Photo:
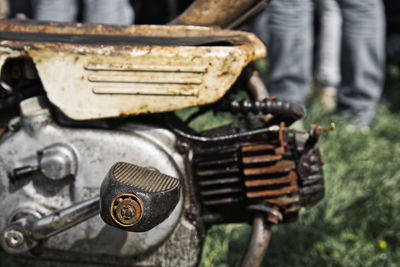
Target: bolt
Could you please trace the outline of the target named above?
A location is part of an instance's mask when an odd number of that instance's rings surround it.
[[[134,215],[136,210],[133,206],[128,204],[123,207],[122,207],[121,211],[121,215],[124,219],[128,220],[132,218]]]
[[[21,232],[20,231],[11,229],[11,230],[6,231],[4,235],[7,245],[12,248],[16,248],[21,246],[24,243],[25,239],[24,234]]]
[[[137,197],[132,194],[126,194],[126,195],[118,197],[114,200],[113,217],[114,221],[123,226],[130,227],[137,223],[141,217],[142,213],[142,208]]]
[[[13,183],[22,178],[25,178],[31,175],[37,171],[38,171],[39,167],[37,166],[32,166],[29,165],[25,166],[13,169],[13,171],[8,173],[9,178],[12,183]]]
[[[190,148],[190,147],[188,143],[180,140],[178,140],[176,146],[177,146],[177,150],[182,154],[186,153]]]
[[[18,131],[21,127],[21,118],[19,117],[15,117],[11,119],[8,124],[8,127],[10,131],[14,132]]]

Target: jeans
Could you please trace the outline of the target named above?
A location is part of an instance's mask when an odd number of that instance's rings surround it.
[[[342,34],[340,60],[340,75],[332,80],[337,83],[341,75],[341,81],[338,85],[338,111],[349,111],[353,114],[352,123],[363,126],[369,126],[374,119],[376,106],[381,96],[384,78],[385,62],[384,44],[385,40],[385,30],[383,6],[381,0],[335,0],[339,5],[342,18]],[[312,73],[313,21],[312,0],[273,0],[265,11],[256,20],[255,32],[262,37],[267,44],[269,61],[268,74],[265,81],[270,94],[282,99],[304,105],[306,96],[309,91]],[[335,62],[336,68],[339,61],[338,52],[330,51]],[[316,2],[320,5],[327,4],[328,0],[314,0],[318,1],[326,1],[326,3]]]
[[[318,15],[318,19],[320,24],[320,30],[318,42],[319,46],[316,70],[316,78],[318,86],[324,88],[328,87],[333,88],[337,88],[341,80],[340,65],[341,42],[342,34],[342,16],[338,2],[335,0],[315,0],[316,7]]]
[[[343,20],[343,34],[341,64],[342,81],[338,89],[338,111],[349,111],[355,114],[353,123],[363,126],[367,126],[371,124],[374,118],[376,106],[380,98],[383,88],[385,68],[385,21],[383,4],[381,0],[337,0],[341,9]]]
[[[270,93],[278,98],[304,105],[306,96],[310,87],[312,71],[312,47],[313,41],[312,20],[312,2],[309,0],[273,0],[270,4],[255,21],[255,32],[267,43],[268,59],[268,74],[264,81]]]
[[[124,25],[131,25],[134,20],[134,13],[133,9],[129,3],[129,0],[84,0],[84,9],[83,20],[87,23],[109,24]],[[45,21],[70,22],[76,21],[78,12],[78,4],[77,0],[36,0],[35,5],[35,19]]]

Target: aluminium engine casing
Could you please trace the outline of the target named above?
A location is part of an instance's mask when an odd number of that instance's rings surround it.
[[[141,166],[154,168],[179,179],[185,185],[188,174],[185,169],[185,160],[176,148],[176,137],[168,130],[153,126],[129,122],[119,125],[117,129],[90,129],[61,127],[54,122],[44,100],[39,98],[31,98],[21,103],[20,129],[6,134],[0,139],[0,207],[3,211],[0,216],[0,228],[3,229],[11,219],[27,213],[41,217],[77,202],[98,195],[101,183],[111,165],[119,161],[130,162]],[[121,264],[125,266],[134,265],[191,266],[196,264],[201,248],[200,232],[195,225],[184,217],[185,211],[190,205],[184,197],[185,193],[183,189],[180,201],[170,216],[162,223],[149,231],[141,233],[128,232],[108,226],[97,216],[49,239],[35,252],[39,255],[34,262],[39,265],[47,263],[51,266],[60,261],[73,263],[84,262],[92,264]],[[59,169],[58,173],[69,173],[66,177],[54,175],[58,170],[46,170],[46,165],[38,159],[44,151],[55,151],[56,156],[51,159],[63,165],[68,160],[67,171]],[[12,170],[25,166],[35,166],[39,164],[42,169],[15,181],[10,180]]]

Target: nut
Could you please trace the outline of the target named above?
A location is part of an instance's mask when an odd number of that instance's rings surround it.
[[[179,153],[183,154],[187,152],[190,148],[190,145],[186,142],[179,140],[178,139],[176,146]]]
[[[122,226],[130,227],[136,224],[140,219],[142,215],[142,210],[141,202],[138,197],[132,194],[124,194],[118,196],[113,200],[111,212],[112,212],[112,217],[116,223]]]
[[[22,246],[25,240],[25,238],[22,232],[16,230],[10,229],[4,233],[4,237],[6,242],[8,246],[12,248],[16,248]]]

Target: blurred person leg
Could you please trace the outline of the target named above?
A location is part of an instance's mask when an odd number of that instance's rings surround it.
[[[267,41],[268,55],[268,74],[266,80],[266,85],[271,95],[284,100],[295,102],[304,106],[306,96],[309,90],[310,86],[312,71],[312,58],[313,26],[312,28],[313,19],[312,2],[309,0],[281,0],[277,1],[272,1],[265,12],[268,12],[268,23],[264,27],[268,33]]]
[[[383,4],[381,0],[338,0],[342,12],[343,22],[342,58],[341,65],[342,81],[338,90],[338,112],[344,112],[350,114],[351,123],[360,126],[367,127],[372,123],[375,116],[375,110],[381,95],[383,87],[385,66],[385,24]]]
[[[78,5],[77,0],[36,0],[34,6],[34,14],[36,20],[45,21],[67,22],[71,22],[76,21],[77,16],[78,12]]]
[[[0,19],[3,19],[8,17],[9,11],[9,7],[8,0],[0,0]]]
[[[133,24],[134,20],[134,11],[128,0],[84,0],[85,7],[84,16],[84,21],[87,23],[109,24],[122,25],[129,25]]]
[[[257,37],[261,39],[264,43],[269,44],[269,29],[268,22],[269,24],[270,14],[270,7],[267,7],[261,12],[250,21],[249,29],[257,35]]]
[[[318,90],[317,95],[318,95],[317,100],[325,106],[328,110],[333,111],[336,107],[336,96],[337,88],[341,79],[340,74],[340,56],[341,48],[342,26],[342,17],[338,2],[335,0],[316,0],[315,2],[320,23],[320,32],[318,41],[319,45],[319,53],[317,65],[316,76]]]

